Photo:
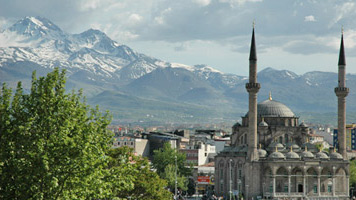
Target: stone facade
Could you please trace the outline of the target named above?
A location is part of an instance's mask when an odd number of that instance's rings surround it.
[[[233,195],[242,194],[247,199],[265,198],[272,199],[348,199],[349,191],[349,163],[344,146],[346,142],[344,132],[341,138],[339,151],[325,152],[319,151],[316,146],[308,141],[311,132],[304,122],[300,123],[298,117],[285,105],[272,99],[271,95],[267,100],[257,104],[257,93],[260,86],[257,82],[257,61],[254,34],[253,30],[250,55],[250,79],[246,86],[249,96],[249,112],[242,119],[242,123],[236,123],[232,128],[231,145],[227,147],[215,157],[215,190],[218,195],[224,195],[228,198]],[[345,100],[348,90],[345,85],[345,62],[342,37],[339,65],[339,84],[335,91],[338,98],[338,130],[345,130]]]

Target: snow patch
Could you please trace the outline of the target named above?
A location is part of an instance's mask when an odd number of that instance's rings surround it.
[[[193,71],[196,69],[193,67],[188,65],[177,63],[171,63],[171,67],[174,68],[181,68],[185,69],[189,71]]]
[[[43,23],[36,18],[34,17],[29,17],[30,20],[35,24],[45,30],[49,29],[47,27],[43,25]]]

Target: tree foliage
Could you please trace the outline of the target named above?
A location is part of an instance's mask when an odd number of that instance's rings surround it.
[[[98,108],[92,109],[86,104],[81,92],[65,93],[65,71],[60,72],[56,69],[45,77],[36,78],[35,72],[33,73],[31,89],[26,94],[19,81],[15,94],[4,83],[0,91],[0,199],[116,199],[126,199],[130,197],[138,199],[171,199],[171,194],[166,189],[166,182],[160,178],[155,172],[151,171],[147,160],[133,155],[132,150],[124,149],[111,149],[112,143],[112,135],[108,132],[107,127],[111,120],[109,113],[102,114]]]
[[[162,148],[154,151],[153,160],[152,162],[155,169],[157,169],[157,173],[159,174],[161,178],[165,179],[168,183],[168,187],[173,191],[175,187],[175,174],[176,158],[177,160],[177,176],[178,184],[179,188],[183,190],[187,190],[187,187],[188,181],[187,177],[191,175],[191,169],[185,166],[186,156],[184,153],[180,153],[175,149],[171,148],[171,146],[169,143],[165,143]]]
[[[168,188],[172,189],[170,190],[173,191],[174,191],[175,187],[175,179],[176,181],[175,174],[175,170],[176,170],[174,165],[169,164],[165,169],[165,171],[162,175],[164,179],[168,182]],[[187,186],[188,184],[188,178],[184,176],[177,174],[177,188],[181,189],[181,190],[185,191],[189,188]]]
[[[109,198],[117,197],[121,199],[125,199],[129,197],[132,199],[141,199],[154,200],[158,199],[167,200],[172,198],[172,194],[165,188],[167,184],[165,180],[161,179],[158,174],[152,171],[147,159],[140,156],[135,156],[130,148],[126,147],[123,147],[115,149],[111,149],[108,154],[110,158],[108,167],[108,171],[107,182],[113,183],[110,188],[111,190],[111,195]]]
[[[96,198],[105,195],[105,191],[99,189],[105,184],[102,180],[101,168],[105,162],[105,153],[109,147],[108,143],[111,137],[106,128],[110,121],[109,114],[102,115],[98,109],[91,109],[83,102],[81,92],[65,94],[65,72],[56,69],[45,77],[37,79],[34,72],[30,94],[25,94],[20,81],[13,97],[11,90],[4,84],[1,90],[0,97],[0,158],[2,162],[0,168],[1,172],[0,183],[0,199],[79,199]]]
[[[356,184],[356,160],[352,160],[351,162],[350,160],[350,178],[349,180],[350,186],[352,186],[350,185],[355,186]]]

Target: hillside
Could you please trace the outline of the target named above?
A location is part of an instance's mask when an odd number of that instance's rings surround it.
[[[116,121],[129,122],[141,121],[150,122],[193,122],[202,123],[206,122],[227,121],[234,122],[247,112],[247,93],[245,89],[247,77],[233,74],[226,74],[206,65],[187,66],[183,64],[166,62],[137,52],[125,45],[113,40],[99,30],[90,29],[78,34],[70,34],[65,32],[49,20],[41,17],[25,17],[0,33],[3,37],[11,39],[17,44],[0,48],[0,82],[5,82],[14,88],[17,81],[22,81],[25,88],[29,86],[32,71],[36,70],[38,75],[44,75],[56,67],[66,69],[68,78],[67,83],[67,90],[83,88],[84,93],[88,98],[89,103],[111,111]],[[329,72],[310,72],[300,75],[290,71],[266,68],[258,73],[258,80],[261,84],[261,89],[258,95],[259,102],[267,99],[270,90],[274,99],[284,103],[303,119],[325,123],[335,124],[336,100],[334,89],[337,83],[337,74]],[[355,121],[353,117],[356,109],[356,89],[351,88],[356,85],[356,75],[347,74],[347,83],[350,88],[347,107],[351,120]],[[235,66],[240,69],[249,66]]]

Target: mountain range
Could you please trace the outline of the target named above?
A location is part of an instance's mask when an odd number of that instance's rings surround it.
[[[94,105],[98,104],[100,108],[110,110],[117,122],[175,122],[179,123],[190,122],[206,122],[235,121],[247,112],[247,93],[244,86],[248,77],[224,73],[206,65],[198,65],[192,66],[176,63],[171,63],[136,52],[129,47],[112,40],[104,33],[98,30],[90,29],[79,34],[70,34],[63,31],[56,25],[47,19],[40,17],[25,17],[0,33],[0,82],[5,82],[14,88],[17,81],[22,81],[25,87],[29,88],[32,71],[36,70],[38,75],[42,76],[57,67],[67,70],[67,90],[82,88],[90,104]],[[334,124],[336,120],[336,97],[333,90],[337,83],[337,73],[312,71],[299,76],[291,71],[266,68],[258,73],[258,80],[262,86],[258,97],[260,102],[268,98],[268,92],[272,92],[273,99],[282,102],[303,118],[317,122]],[[356,86],[356,74],[347,74],[347,84],[351,87],[349,96],[347,97],[350,120],[356,120],[356,94],[351,86]],[[321,116],[330,116],[325,118]]]

